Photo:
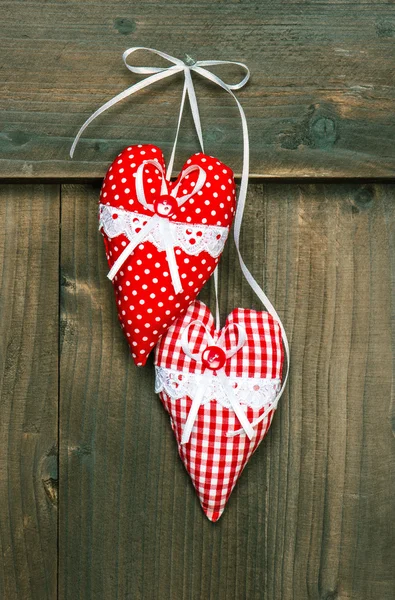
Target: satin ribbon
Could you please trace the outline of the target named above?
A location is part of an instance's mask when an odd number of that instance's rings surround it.
[[[243,163],[241,180],[234,223],[234,239],[241,269],[244,276],[247,282],[258,297],[270,315],[278,322],[281,331],[283,344],[287,361],[286,372],[281,388],[273,403],[250,425],[254,428],[267,417],[268,413],[276,408],[285,388],[289,376],[290,360],[290,355],[288,339],[282,322],[277,312],[271,302],[250,272],[243,259],[240,249],[240,234],[246,200],[248,183],[249,169],[249,139],[247,122],[243,109],[236,98],[238,104],[241,118],[243,135]],[[227,433],[227,437],[233,437],[243,432],[243,428],[239,430]]]
[[[243,155],[242,172],[234,226],[234,239],[241,269],[248,283],[261,301],[269,314],[279,323],[287,361],[287,370],[279,393],[275,400],[276,406],[285,389],[289,374],[289,346],[287,336],[281,320],[274,307],[245,264],[240,251],[240,234],[247,193],[249,170],[249,139],[247,121],[242,107],[232,90],[241,89],[247,82],[250,76],[249,68],[243,63],[232,61],[221,61],[213,60],[190,62],[186,63],[170,55],[152,48],[140,47],[134,47],[124,51],[123,58],[125,66],[134,73],[150,75],[150,76],[128,88],[110,100],[92,114],[82,126],[77,134],[70,151],[71,158],[80,137],[87,126],[98,116],[116,103],[151,84],[180,72],[184,72],[184,85],[175,140],[165,179],[170,180],[173,167],[175,152],[185,100],[187,93],[190,102],[194,123],[202,151],[204,151],[202,132],[198,107],[192,79],[191,72],[197,73],[219,86],[232,96],[235,101],[239,111],[242,126],[243,142]],[[126,60],[130,55],[140,49],[160,56],[173,65],[169,67],[138,67],[129,65]],[[228,84],[205,68],[216,65],[236,65],[241,67],[246,73],[243,79],[235,84]],[[215,286],[217,299],[216,324],[218,331],[220,327],[219,319],[217,285],[216,272],[215,273]],[[252,427],[258,425],[266,416],[265,412],[252,423]],[[240,434],[243,429],[226,434],[232,436]]]
[[[184,74],[184,84],[175,139],[165,179],[170,180],[173,168],[175,153],[182,117],[186,95],[188,95],[193,118],[201,149],[204,153],[204,146],[199,111],[191,73],[196,73],[218,85],[228,92],[238,102],[232,91],[242,88],[248,81],[250,74],[248,67],[243,63],[232,61],[211,60],[194,62],[190,59],[186,62],[156,49],[145,47],[132,47],[124,52],[122,58],[127,69],[136,74],[151,75],[145,79],[131,86],[105,103],[90,116],[81,127],[75,138],[70,151],[70,156],[72,157],[81,135],[86,128],[95,118],[120,101],[142,89],[156,82],[181,72]],[[128,57],[139,49],[160,56],[172,64],[168,67],[150,67],[146,66],[140,67],[130,65],[127,61]],[[205,68],[217,65],[236,65],[242,68],[246,73],[243,79],[235,84],[228,84]]]
[[[197,392],[192,400],[192,404],[182,433],[181,444],[188,443],[198,412],[208,386],[214,377],[217,377],[226,392],[229,401],[247,436],[251,440],[255,433],[242,408],[230,384],[224,368],[223,367],[213,371],[207,370],[202,374],[197,376]],[[236,353],[244,344],[246,340],[246,333],[244,329],[236,323],[234,323],[238,331],[238,341],[235,347],[226,351],[225,342],[225,338],[226,328],[221,334],[218,340],[214,341],[207,328],[200,320],[195,320],[187,325],[182,334],[181,339],[181,343],[184,353],[192,359],[204,366],[203,357],[204,351],[196,354],[192,353],[188,340],[188,333],[191,326],[196,325],[202,326],[205,330],[208,341],[208,346],[215,346],[221,348],[224,352],[227,360]]]
[[[192,165],[185,169],[178,183],[169,193],[167,184],[162,167],[157,159],[142,161],[136,173],[136,193],[137,199],[143,207],[154,213],[152,217],[147,217],[148,221],[136,236],[126,247],[114,263],[108,274],[108,278],[112,280],[127,259],[139,244],[143,242],[154,228],[158,226],[161,240],[166,252],[172,283],[176,294],[180,294],[183,290],[178,270],[174,249],[177,244],[176,229],[178,224],[170,222],[168,217],[161,216],[155,213],[155,205],[147,202],[144,190],[143,178],[144,168],[148,163],[156,167],[162,175],[161,190],[161,196],[171,195],[177,203],[178,208],[182,206],[192,196],[198,192],[203,186],[206,180],[206,173],[199,165]],[[184,178],[195,171],[200,171],[196,183],[190,192],[179,197],[177,197],[178,192]],[[160,202],[160,195],[156,200]]]

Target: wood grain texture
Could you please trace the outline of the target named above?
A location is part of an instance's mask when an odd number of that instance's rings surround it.
[[[102,177],[109,163],[128,144],[146,142],[160,144],[168,158],[174,137],[182,87],[181,75],[136,94],[96,120],[85,133],[72,162],[68,157],[73,138],[86,118],[103,103],[139,79],[124,68],[121,53],[130,46],[152,46],[181,58],[187,53],[196,59],[221,59],[243,61],[251,67],[252,80],[238,95],[246,111],[251,137],[251,174],[260,177],[393,177],[395,173],[395,69],[395,7],[385,0],[369,2],[331,0],[307,3],[303,0],[275,3],[269,0],[198,2],[131,1],[127,3],[100,1],[92,2],[0,1],[0,35],[2,50],[0,117],[0,177]],[[241,169],[241,130],[238,110],[230,96],[210,84],[196,81],[207,152],[227,161],[237,174]],[[183,125],[176,168],[180,167],[197,145],[188,110]],[[217,72],[230,82],[239,78],[240,72],[223,68]]]
[[[142,370],[133,366],[116,317],[112,288],[106,277],[107,268],[96,216],[98,187],[71,185],[62,187],[62,296],[60,546],[60,600],[122,599],[277,600],[393,600],[395,593],[395,476],[395,442],[393,428],[394,245],[395,185],[317,184],[274,183],[251,186],[243,230],[242,249],[251,270],[275,304],[289,333],[292,357],[290,381],[268,435],[242,475],[218,524],[212,524],[205,518],[177,452],[168,419],[153,391],[154,377],[152,363]],[[221,297],[222,317],[236,305],[260,307],[237,269],[234,249],[229,245],[221,262]],[[209,288],[201,296],[213,306]]]
[[[58,274],[59,252],[59,185],[29,185],[19,186],[2,184],[0,189],[0,476],[0,597],[4,600],[55,600],[57,583],[57,471],[58,359]]]

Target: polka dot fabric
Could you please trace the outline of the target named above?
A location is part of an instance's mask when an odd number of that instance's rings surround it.
[[[165,251],[159,250],[151,241],[142,241],[124,263],[113,280],[120,323],[127,338],[134,361],[139,367],[144,365],[150,352],[179,315],[185,312],[214,271],[220,256],[213,257],[206,249],[196,255],[189,254],[180,247],[175,247],[175,256],[183,289],[181,293],[175,294]],[[235,213],[235,184],[232,170],[217,159],[198,152],[187,161],[175,182],[168,182],[169,194],[182,178],[178,195],[185,195],[194,189],[198,176],[196,171],[183,175],[189,167],[196,165],[205,170],[206,178],[203,187],[193,195],[169,217],[169,222],[225,228],[228,233]],[[145,160],[157,160],[165,173],[164,157],[160,149],[152,145],[137,145],[128,147],[120,153],[108,170],[101,189],[100,205],[151,217],[153,213],[139,202],[136,191],[136,176],[138,168]],[[156,165],[146,164],[143,170],[143,185],[147,204],[154,204],[161,194],[162,175]],[[110,238],[102,228],[107,259],[110,269],[130,242],[124,233]],[[113,212],[112,218],[117,218],[117,214]]]
[[[179,454],[190,476],[206,516],[212,521],[217,521],[223,512],[230,495],[247,462],[265,436],[270,426],[274,411],[270,411],[254,429],[255,435],[250,441],[244,432],[231,438],[225,434],[240,429],[241,425],[233,410],[226,408],[214,399],[210,402],[200,405],[189,442],[181,445],[182,434],[193,400],[188,396],[173,398],[162,390],[158,395],[170,416],[171,425],[177,441]],[[280,326],[268,313],[245,309],[236,309],[229,314],[225,327],[230,329],[236,323],[245,329],[248,338],[241,349],[227,360],[225,370],[227,377],[266,378],[281,378],[284,358]],[[188,309],[185,315],[177,320],[161,340],[156,349],[156,364],[158,368],[172,369],[179,372],[178,377],[183,377],[183,373],[192,373],[198,376],[203,372],[200,366],[183,352],[181,340],[182,334],[189,323],[197,320],[206,325],[215,341],[221,334],[215,331],[213,318],[207,306],[196,300]],[[189,336],[190,345],[195,353],[202,352],[207,345],[204,328],[196,324],[191,326]],[[252,422],[264,413],[264,409],[255,409],[243,406],[248,420]],[[226,337],[225,342],[227,348],[230,341]]]

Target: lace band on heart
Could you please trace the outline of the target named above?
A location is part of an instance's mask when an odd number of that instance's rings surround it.
[[[216,226],[197,225],[175,222],[170,222],[169,225],[174,246],[179,247],[186,253],[190,255],[197,255],[204,251],[211,255],[214,258],[218,257],[222,251],[228,235],[228,228]],[[100,226],[109,238],[113,238],[123,234],[127,237],[129,241],[134,242],[140,231],[147,223],[150,217],[139,213],[124,210],[101,204],[100,207]],[[159,230],[159,224],[149,232],[144,241],[151,242],[160,251],[165,251],[166,248]]]
[[[240,404],[256,410],[272,405],[281,386],[281,380],[272,378],[228,377],[229,385],[233,388],[235,396]],[[179,399],[188,395],[193,401],[196,396],[202,383],[203,375],[190,373],[186,371],[180,371],[156,366],[155,393],[164,392],[173,399]],[[203,405],[215,400],[225,408],[233,409],[227,393],[218,377],[213,376],[206,387],[203,397],[199,403]]]
[[[127,221],[127,212],[120,209],[111,213],[111,207],[107,205],[101,205],[100,224],[109,235],[105,228],[118,230],[119,225],[109,225],[111,219],[116,222],[121,215],[119,223],[122,223],[125,230],[119,232],[129,236],[129,243],[115,261],[108,274],[108,278],[112,280],[125,262],[139,244],[147,240],[151,241],[161,250],[165,250],[173,287],[176,295],[183,291],[174,250],[177,245],[188,248],[189,254],[198,254],[197,247],[207,245],[216,250],[223,238],[222,249],[228,232],[224,236],[224,228],[214,234],[215,240],[212,235],[207,233],[207,227],[184,226],[174,221],[178,209],[194,195],[200,191],[206,180],[206,172],[199,165],[191,165],[182,172],[175,187],[169,191],[168,183],[162,166],[157,159],[149,159],[142,162],[135,173],[136,198],[144,208],[153,215],[142,215],[138,213],[129,213],[133,217]],[[160,195],[151,204],[146,200],[143,178],[146,165],[154,165],[161,180],[161,188]],[[192,185],[192,189],[186,193],[181,187],[183,180],[194,172],[198,173],[197,179]]]

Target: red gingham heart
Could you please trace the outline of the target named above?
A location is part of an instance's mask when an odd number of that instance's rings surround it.
[[[165,252],[150,238],[143,240],[121,266],[113,280],[120,322],[128,341],[135,363],[140,366],[144,365],[151,350],[179,315],[185,312],[215,269],[232,222],[235,210],[235,184],[232,170],[217,159],[198,152],[187,161],[175,182],[168,182],[168,194],[179,185],[177,197],[193,191],[198,178],[197,172],[190,173],[187,169],[197,166],[205,172],[205,181],[203,187],[193,195],[168,218],[169,223],[179,223],[181,241],[175,245],[175,257],[183,291],[176,294],[172,280],[172,274]],[[156,160],[164,172],[165,166],[162,150],[152,145],[129,146],[114,160],[105,177],[100,196],[100,222],[110,269],[127,247],[130,239],[126,233],[126,226],[136,235],[154,213],[140,203],[136,187],[136,175],[143,162]],[[147,205],[157,206],[161,195],[161,172],[155,165],[148,163],[141,168],[143,187]]]
[[[204,512],[211,521],[218,520],[241,473],[269,429],[274,412],[272,404],[281,386],[282,367],[284,359],[280,326],[267,312],[244,309],[236,309],[231,312],[222,331],[215,331],[213,318],[207,306],[196,300],[183,316],[174,323],[160,341],[156,349],[156,389],[165,408],[170,416],[171,425],[177,441],[179,454],[192,480]],[[223,369],[232,387],[237,390],[240,402],[248,421],[252,423],[266,412],[266,416],[255,426],[253,439],[249,440],[244,431],[232,437],[226,435],[231,432],[240,430],[241,424],[234,411],[227,403],[215,372],[204,400],[200,405],[188,443],[181,444],[182,436],[193,401],[189,393],[195,394],[201,383],[199,377],[206,372],[205,364],[189,357],[183,350],[183,336],[189,324],[188,341],[191,352],[204,355],[204,351],[208,344],[205,326],[214,340],[218,341],[223,333],[225,351],[230,350],[236,345],[240,329],[246,332],[246,340],[239,350],[226,360]],[[202,323],[192,324],[195,320]]]

